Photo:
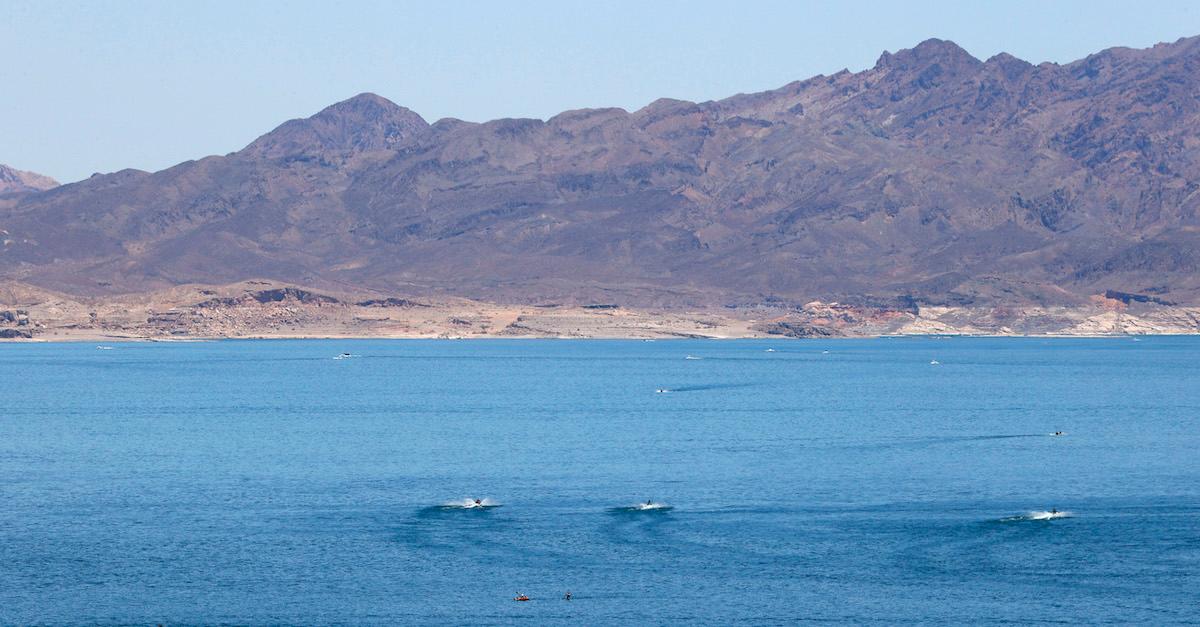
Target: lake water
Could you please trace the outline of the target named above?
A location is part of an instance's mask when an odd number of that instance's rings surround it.
[[[235,341],[183,344],[0,344],[0,623],[19,623],[607,624],[851,622],[855,623],[1106,622],[1163,624],[1200,621],[1200,339],[892,339],[824,341]],[[501,505],[482,509],[445,508],[470,496]],[[1031,513],[1052,508],[1070,515],[1037,521]],[[647,499],[672,509],[626,510]]]

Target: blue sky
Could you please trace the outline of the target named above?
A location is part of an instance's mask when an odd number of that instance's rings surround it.
[[[431,122],[444,116],[479,121],[501,117],[548,117],[565,109],[606,106],[636,109],[659,97],[705,100],[772,88],[796,79],[872,66],[881,51],[910,47],[930,36],[953,40],[981,59],[1004,50],[1032,62],[1067,62],[1110,46],[1144,47],[1200,33],[1200,4],[1193,1],[1119,2],[1106,1],[804,2],[607,1],[603,2],[280,2],[164,1],[62,2],[6,0],[0,6],[0,162],[70,181],[126,167],[157,170],[187,159],[235,151],[288,118],[308,116],[326,105],[368,90],[413,109]]]

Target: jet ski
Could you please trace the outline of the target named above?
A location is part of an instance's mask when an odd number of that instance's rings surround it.
[[[1032,512],[1028,517],[1029,520],[1040,521],[1052,520],[1060,518],[1070,517],[1070,512],[1060,511],[1056,509],[1052,509],[1049,511],[1044,511]]]

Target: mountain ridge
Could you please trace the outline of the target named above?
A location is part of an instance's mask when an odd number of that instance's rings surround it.
[[[234,153],[191,161],[154,173],[123,171],[0,202],[0,227],[11,233],[0,255],[0,278],[86,295],[150,291],[187,283],[231,283],[256,276],[318,287],[345,285],[405,294],[441,294],[501,302],[598,301],[660,306],[746,306],[825,299],[883,305],[1073,305],[1108,291],[1167,294],[1173,302],[1194,303],[1200,294],[1199,135],[1200,36],[1141,50],[1112,48],[1067,64],[1032,64],[1002,53],[981,62],[952,42],[934,39],[881,57],[872,68],[795,81],[777,89],[700,103],[662,98],[632,112],[611,108],[570,110],[548,118],[426,122],[420,115],[373,94],[360,94],[306,118],[286,122]]]

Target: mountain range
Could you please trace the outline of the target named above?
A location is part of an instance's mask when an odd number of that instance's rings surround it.
[[[362,94],[276,128],[234,153],[191,161],[154,173],[129,169],[59,186],[47,179],[0,168],[0,280],[94,298],[161,290],[187,284],[224,285],[259,278],[318,289],[358,289],[398,295],[440,295],[500,303],[608,303],[638,307],[782,307],[818,300],[884,307],[1081,305],[1097,297],[1193,305],[1200,302],[1200,36],[1140,50],[1113,47],[1069,64],[1032,64],[1003,53],[980,61],[952,42],[933,39],[881,57],[872,69],[808,78],[773,90],[700,103],[662,98],[634,112],[613,108],[568,111],[547,119],[503,119],[480,123],[445,118],[434,123],[375,94]]]

